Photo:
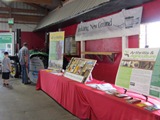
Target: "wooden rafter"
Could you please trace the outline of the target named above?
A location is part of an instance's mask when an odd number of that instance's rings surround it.
[[[52,0],[6,0],[4,1],[13,2],[20,2],[31,3],[40,4],[44,4],[48,5],[52,4]]]
[[[1,0],[0,0],[0,4],[1,2],[4,6],[9,7],[11,7],[6,4],[6,3]]]
[[[28,5],[34,8],[39,11],[40,14],[42,12],[46,14],[49,12],[48,9],[47,9],[36,4],[29,3],[25,3]]]
[[[9,12],[11,8],[11,12],[16,12],[19,13],[17,12],[24,13],[39,13],[39,11],[37,10],[25,9],[15,8],[1,7],[0,6],[0,11],[5,11]],[[44,14],[46,13],[41,13]]]
[[[29,0],[31,1],[27,0],[5,0],[5,2],[2,0],[0,0],[0,3],[4,5],[4,7],[1,6],[0,9],[0,18],[6,18],[6,21],[5,19],[1,21],[0,22],[0,23],[4,23],[7,22],[7,18],[14,18],[14,22],[17,23],[23,23],[28,24],[26,23],[31,24],[29,23],[33,24],[37,24],[44,16],[48,14],[49,10],[46,8],[39,5],[38,4],[42,4],[42,2],[49,3],[49,1],[51,2],[52,0]],[[14,8],[10,7],[7,3],[6,5],[6,1],[19,2],[23,2],[28,5],[34,8],[36,9],[30,9]],[[31,14],[30,13],[35,15],[28,15]],[[34,4],[36,3],[37,1],[37,4]]]
[[[14,21],[14,23],[21,24],[38,24],[35,22],[29,21],[25,22],[27,21]],[[2,21],[1,19],[0,23],[8,23],[8,21]]]
[[[17,23],[19,21],[20,22],[24,21],[22,22],[29,22],[27,23],[32,22],[37,23],[43,18],[41,16],[27,15],[22,15],[12,14],[12,16],[11,16],[8,14],[4,13],[0,13],[0,18],[10,18],[10,17],[14,18],[14,19]]]

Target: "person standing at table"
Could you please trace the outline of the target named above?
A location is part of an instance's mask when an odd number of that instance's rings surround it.
[[[10,58],[8,56],[8,52],[4,52],[4,57],[2,61],[2,76],[3,82],[3,86],[7,86],[10,84],[8,82],[10,74],[11,69]]]
[[[27,43],[25,43],[27,42],[23,43],[23,47],[19,50],[18,57],[19,55],[19,60],[21,67],[22,82],[22,83],[26,84],[30,84],[30,81],[28,81],[28,65],[29,55],[29,51],[27,47]]]

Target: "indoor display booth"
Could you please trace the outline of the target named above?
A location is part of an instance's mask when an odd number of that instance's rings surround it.
[[[143,14],[143,9],[146,9],[147,4],[143,7],[139,7],[122,11],[112,15],[94,20],[80,23],[77,25],[73,25],[69,27],[63,28],[64,34],[69,36],[71,34],[67,31],[71,28],[75,28],[75,40],[80,41],[81,45],[81,58],[73,57],[69,62],[67,67],[65,71],[61,72],[63,65],[55,65],[61,62],[56,62],[52,65],[58,66],[60,70],[50,70],[40,70],[36,88],[37,90],[41,89],[54,99],[67,110],[80,119],[101,120],[160,120],[160,103],[159,99],[160,95],[160,90],[159,79],[160,73],[159,71],[160,65],[159,61],[160,57],[160,49],[145,48],[141,49],[137,47],[139,46],[130,44],[136,39],[140,32],[141,17],[144,21]],[[106,69],[106,79],[97,79],[102,77]],[[114,43],[118,42],[120,44],[112,44],[110,45],[108,41],[112,41]],[[121,18],[124,17],[122,21],[117,22],[117,18]],[[108,80],[109,78],[112,78],[115,82]],[[58,59],[52,57],[54,61]],[[134,49],[131,47],[135,47]],[[109,32],[106,34],[104,33]]]

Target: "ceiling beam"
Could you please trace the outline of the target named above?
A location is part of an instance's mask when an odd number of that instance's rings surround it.
[[[25,3],[28,5],[36,9],[37,10],[39,11],[37,12],[42,12],[46,14],[48,14],[49,10],[36,4],[29,3]]]
[[[10,15],[5,13],[0,13],[0,18],[9,18],[14,18],[14,21],[25,22],[32,22],[37,23],[43,18],[40,16],[26,15],[22,15],[12,14],[12,16],[10,17]]]
[[[34,25],[38,23],[34,22],[31,22],[25,21],[14,21],[14,23],[21,24],[34,24]],[[8,23],[8,21],[0,21],[0,23]]]
[[[12,8],[4,7],[0,7],[0,11],[5,11],[10,12],[10,8],[11,10],[11,12],[15,12],[26,13],[36,13],[34,14],[38,13],[39,15],[39,11],[37,10],[26,9],[16,8]],[[40,12],[45,15],[45,11],[44,13]]]
[[[12,17],[13,17],[15,21],[24,21],[37,22],[37,23],[41,21],[40,20],[43,18],[39,16],[34,16],[28,15],[30,16],[26,15],[12,15]]]
[[[48,5],[52,4],[52,0],[6,0],[4,1],[13,2],[22,2],[29,3],[42,4]]]
[[[0,0],[0,4],[1,2],[4,6],[9,7],[11,7],[7,5],[4,1]]]

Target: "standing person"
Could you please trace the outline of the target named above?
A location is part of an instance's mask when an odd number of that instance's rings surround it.
[[[4,57],[2,61],[2,76],[3,82],[3,86],[7,86],[10,84],[8,82],[10,74],[11,69],[10,58],[8,56],[8,52],[4,52]]]
[[[26,84],[30,84],[30,82],[28,80],[28,67],[29,53],[27,46],[27,43],[23,43],[23,47],[19,50],[19,60],[21,67],[22,79],[22,83]]]

